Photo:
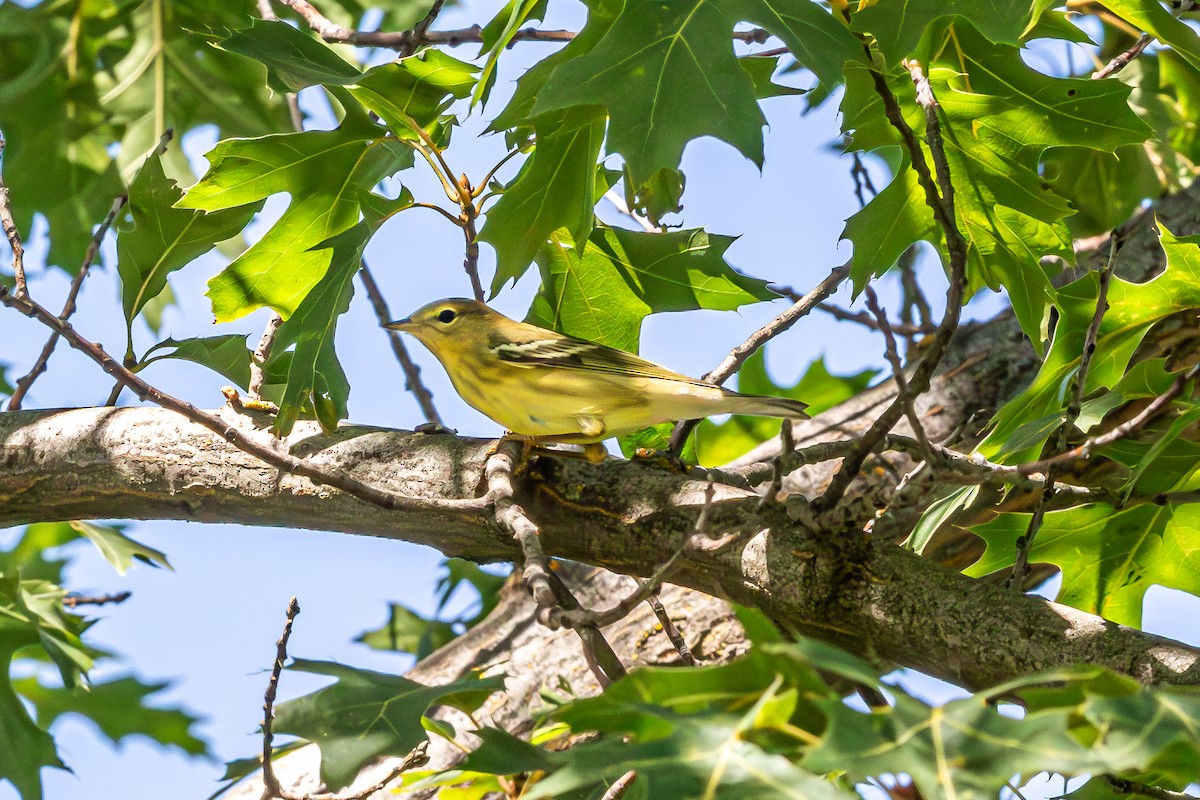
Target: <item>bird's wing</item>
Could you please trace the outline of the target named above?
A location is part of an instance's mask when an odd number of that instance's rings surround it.
[[[709,387],[713,385],[680,374],[632,354],[606,346],[562,334],[555,333],[552,337],[536,338],[520,342],[507,341],[494,345],[491,349],[498,358],[509,363],[531,366],[538,365],[605,372],[612,374],[678,381]]]

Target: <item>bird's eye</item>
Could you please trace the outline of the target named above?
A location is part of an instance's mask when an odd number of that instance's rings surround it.
[[[441,311],[437,316],[438,320],[443,323],[450,323],[457,317],[456,313],[451,309],[448,308]]]

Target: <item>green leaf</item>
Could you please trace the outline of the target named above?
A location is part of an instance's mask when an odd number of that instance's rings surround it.
[[[414,125],[430,132],[455,99],[467,97],[476,84],[477,67],[432,48],[412,57],[373,68],[364,75],[347,91],[367,109],[379,115],[398,137],[410,136]]]
[[[432,705],[441,704],[471,711],[492,693],[503,689],[503,678],[467,678],[439,686],[425,686],[397,676],[353,668],[339,664],[297,659],[289,669],[336,678],[335,683],[308,695],[282,704],[276,708],[276,732],[298,735],[321,747],[321,778],[331,791],[337,791],[352,782],[362,767],[382,756],[402,756],[426,738],[421,719]]]
[[[775,83],[772,79],[778,68],[779,63],[783,56],[767,57],[759,56],[743,56],[738,58],[738,62],[750,78],[754,89],[755,95],[759,100],[774,97],[797,96],[806,94],[807,90]]]
[[[5,755],[0,761],[0,781],[9,781],[23,800],[42,800],[41,769],[46,766],[67,770],[66,765],[59,759],[54,741],[50,735],[33,721],[20,698],[15,694],[9,676],[14,650],[20,646],[19,640],[14,641],[7,621],[0,618],[0,751]],[[0,612],[6,611],[3,589],[0,589]]]
[[[566,227],[574,241],[586,240],[594,221],[596,164],[604,137],[604,120],[594,109],[583,108],[537,118],[534,123],[537,138],[533,153],[487,215],[479,240],[490,244],[496,249],[497,265],[490,291],[494,297],[510,280],[515,281],[521,277],[555,230]]]
[[[219,336],[178,340],[168,338],[152,346],[142,358],[142,368],[161,359],[175,359],[189,361],[207,367],[229,379],[244,389],[249,385],[252,353],[246,345],[244,333]]]
[[[366,222],[361,223],[328,241],[320,252],[330,251],[328,271],[302,301],[293,315],[280,326],[276,334],[274,354],[269,362],[279,363],[290,346],[286,385],[272,429],[278,437],[288,435],[302,410],[311,404],[324,430],[331,430],[346,416],[349,391],[348,381],[336,355],[334,338],[337,318],[347,310],[353,293],[351,280],[361,265],[362,253],[372,232],[371,226]]]
[[[925,241],[940,245],[944,242],[941,231],[924,199],[915,171],[911,169],[909,160],[905,157],[894,179],[862,208],[847,220],[841,237],[854,243],[851,274],[856,295],[874,278],[886,273],[915,241]]]
[[[971,0],[881,0],[852,15],[852,29],[873,35],[889,66],[898,66],[902,59],[910,55],[930,24],[937,19],[954,16],[966,19],[990,41],[1012,45],[1020,44],[1024,34],[1039,18],[1042,10],[1050,6],[1049,0],[992,0],[982,3]]]
[[[461,619],[468,627],[476,621],[483,619],[495,606],[499,601],[501,591],[508,579],[506,576],[493,574],[484,570],[474,562],[459,558],[448,558],[442,563],[446,573],[439,576],[435,587],[439,614],[444,611],[451,597],[461,586],[468,585],[479,595],[479,608],[470,619]]]
[[[92,653],[81,640],[79,635],[91,624],[82,618],[64,610],[62,599],[68,593],[59,586],[42,580],[20,580],[16,574],[0,574],[0,653],[29,645],[37,645],[57,666],[64,685],[70,687],[79,686],[84,680],[87,672],[93,665]]]
[[[1200,505],[1141,505],[1119,510],[1108,504],[1096,503],[1061,511],[1047,512],[1029,551],[1029,561],[1054,564],[1063,571],[1063,584],[1057,600],[1120,624],[1140,626],[1143,597],[1149,587],[1156,584],[1197,594],[1200,590],[1200,542],[1195,534],[1200,527]],[[1012,566],[1016,539],[1026,533],[1030,514],[1005,514],[971,529],[988,543],[984,554],[966,573],[978,577]]]
[[[938,39],[942,59],[928,67],[930,82],[943,112],[941,124],[949,170],[956,187],[956,222],[968,245],[969,294],[985,286],[1006,289],[1022,328],[1037,348],[1043,343],[1053,289],[1040,259],[1047,254],[1073,259],[1070,234],[1062,220],[1072,212],[1066,201],[1054,193],[1038,171],[1042,154],[1047,148],[1074,144],[1105,151],[1143,141],[1150,129],[1128,108],[1128,88],[1116,82],[1053,78],[1026,67],[1017,48],[988,42],[966,24],[956,24]],[[924,193],[911,175],[894,181],[850,222],[845,234],[855,245],[854,277],[857,285],[887,268],[905,247],[921,238],[941,248],[941,235],[924,209]],[[897,134],[889,127],[869,76],[859,69],[848,76],[843,129],[853,133],[853,147],[871,149],[898,145]],[[889,83],[914,130],[925,131],[907,74],[893,78]]]
[[[47,556],[48,551],[78,539],[81,535],[67,522],[29,524],[8,551],[0,551],[0,574],[19,574],[25,579],[41,580],[51,584],[62,584],[62,568],[68,563],[65,559],[52,559]]]
[[[994,418],[993,429],[976,449],[990,459],[1001,458],[1007,464],[1035,459],[1053,426],[1050,416],[1065,414],[1065,393],[1078,366],[1086,334],[1094,313],[1099,284],[1095,274],[1090,274],[1056,291],[1056,305],[1060,316],[1052,343],[1041,367],[1031,385],[1003,406]],[[1108,308],[1099,331],[1096,351],[1088,374],[1085,395],[1114,385],[1121,379],[1136,348],[1152,325],[1169,315],[1200,306],[1200,237],[1176,237],[1164,229],[1159,230],[1168,265],[1162,274],[1140,285],[1113,277],[1107,294]],[[1035,437],[1023,440],[1020,450],[1010,446],[1013,435],[1032,420],[1047,420]]]
[[[412,152],[360,114],[348,116],[337,130],[304,132],[221,142],[207,154],[211,166],[203,179],[185,193],[178,207],[211,210],[251,203],[281,192],[290,193],[291,203],[268,232],[208,283],[216,321],[230,321],[267,305],[287,319],[330,267],[330,251],[318,246],[355,226],[375,184],[412,161]]]
[[[547,0],[509,0],[497,15],[483,28],[481,54],[486,51],[487,57],[472,95],[472,106],[485,101],[495,82],[497,64],[501,54],[510,47],[517,32],[530,21],[543,19],[546,12]]]
[[[1127,145],[1108,152],[1079,147],[1052,148],[1043,157],[1044,175],[1055,192],[1071,201],[1078,213],[1066,219],[1074,237],[1084,237],[1097,235],[1111,230],[1129,217],[1139,206],[1141,198],[1155,195],[1159,187],[1154,168],[1149,162],[1143,146]]]
[[[729,800],[745,798],[803,800],[831,800],[856,796],[814,773],[798,767],[782,754],[773,753],[750,740],[750,735],[760,727],[753,718],[757,711],[754,707],[743,717],[722,713],[678,715],[654,709],[643,712],[646,718],[653,717],[660,736],[637,736],[632,740],[608,739],[575,747],[555,755],[564,765],[536,784],[526,796],[530,799],[564,796],[568,792],[584,789],[599,793],[629,770],[634,770],[646,796],[700,797]]]
[[[108,562],[122,575],[131,567],[135,559],[149,565],[173,569],[164,553],[125,536],[118,527],[102,525],[85,521],[74,521],[69,524],[97,547]]]
[[[691,0],[679,3],[627,4],[610,26],[607,17],[599,17],[605,32],[591,48],[557,64],[537,94],[533,115],[579,106],[596,105],[606,107],[610,120],[608,148],[623,155],[636,184],[644,183],[658,168],[677,168],[686,142],[705,135],[728,142],[761,167],[763,155],[762,128],[765,121],[755,99],[754,84],[735,58],[731,36],[735,24],[743,21],[763,26],[782,39],[799,62],[812,69],[821,81],[834,84],[840,81],[844,61],[863,59],[863,49],[845,26],[814,2],[767,0]]]
[[[341,85],[352,83],[361,77],[362,73],[335,53],[331,48],[304,31],[285,22],[254,19],[250,27],[236,30],[218,41],[217,46],[224,50],[254,59],[267,67],[268,83],[276,92],[293,92],[316,84]]]
[[[122,301],[130,344],[133,321],[146,305],[166,289],[168,275],[210,250],[219,242],[230,238],[240,232],[261,207],[261,202],[247,201],[246,205],[208,212],[173,207],[184,194],[163,172],[160,154],[154,153],[148,158],[130,187],[128,207],[117,237],[118,270],[122,287]]]
[[[1140,479],[1147,469],[1157,461],[1179,437],[1200,419],[1200,406],[1195,406],[1178,416],[1172,423],[1168,430],[1154,442],[1146,452],[1139,457],[1122,489],[1122,497],[1126,502],[1138,485]],[[1166,470],[1160,470],[1158,477],[1163,477],[1161,473]]]
[[[147,705],[150,697],[168,688],[168,683],[144,683],[131,675],[93,683],[87,690],[44,686],[32,677],[15,681],[15,688],[20,695],[34,706],[38,723],[42,728],[48,728],[61,717],[68,714],[78,714],[90,720],[105,738],[116,745],[133,736],[144,736],[161,745],[175,747],[190,755],[209,755],[208,744],[191,733],[191,728],[199,719],[179,708],[158,708]]]
[[[681,199],[685,188],[686,180],[684,173],[674,169],[662,168],[655,172],[648,181],[639,186],[634,181],[633,177],[626,171],[625,176],[625,200],[629,209],[646,217],[655,227],[664,228],[661,217],[669,213],[679,213],[682,209]]]
[[[877,371],[865,370],[851,375],[836,375],[828,371],[823,356],[811,363],[799,380],[793,386],[782,386],[774,382],[766,371],[765,350],[761,349],[747,359],[738,372],[738,390],[744,393],[783,397],[800,400],[809,404],[809,414],[816,415],[855,396],[869,385]],[[727,422],[715,423],[707,419],[701,421],[697,428],[696,441],[698,464],[716,466],[730,462],[779,433],[779,421],[765,418],[734,415]]]
[[[543,282],[525,321],[631,352],[637,352],[641,321],[650,313],[699,309],[731,310],[752,302],[776,298],[764,282],[737,273],[723,258],[734,238],[709,234],[699,229],[654,234],[597,226],[580,251],[566,231],[557,231],[537,256]]]
[[[939,528],[961,510],[972,505],[982,488],[976,485],[962,487],[953,490],[929,505],[902,545],[919,554],[923,553],[927,545]]]
[[[458,635],[451,623],[433,619],[428,619],[397,603],[390,603],[388,620],[381,627],[363,632],[354,640],[375,649],[413,654],[419,661]]]
[[[560,50],[536,63],[518,79],[515,92],[508,104],[488,127],[488,132],[500,132],[531,124],[535,115],[533,109],[538,95],[555,69],[560,65],[569,62],[586,54],[605,36],[623,7],[623,0],[586,0],[585,4],[588,8],[588,21],[574,38]]]
[[[1069,774],[1108,770],[1107,762],[1091,753],[1070,734],[1066,712],[1027,713],[1024,719],[1014,719],[999,712],[990,693],[954,701],[939,707],[931,707],[895,689],[893,706],[861,713],[848,708],[839,698],[820,701],[830,723],[819,744],[805,755],[800,765],[817,772],[846,770],[853,781],[886,773],[907,773],[922,796],[969,800],[995,796],[1016,774],[1030,776],[1044,770]]]

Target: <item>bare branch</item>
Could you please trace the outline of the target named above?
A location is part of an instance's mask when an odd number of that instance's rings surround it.
[[[0,303],[44,324],[99,365],[122,386],[130,388],[141,398],[176,412],[217,434],[234,446],[285,472],[305,476],[316,483],[327,485],[345,492],[365,502],[391,509],[467,509],[487,507],[490,503],[489,498],[435,499],[401,496],[357,481],[343,473],[322,469],[287,452],[266,446],[250,438],[215,415],[202,411],[190,403],[160,391],[119,363],[101,347],[78,334],[69,323],[60,320],[34,301],[27,298],[18,298],[0,285]]]
[[[514,474],[525,453],[525,443],[507,437],[501,440],[484,467],[489,494],[493,498],[496,523],[513,537],[520,547],[524,561],[522,579],[538,607],[537,618],[551,630],[566,626],[576,631],[584,646],[584,655],[602,688],[623,676],[625,670],[600,633],[596,622],[588,618],[588,612],[583,611],[569,590],[552,572],[540,540],[538,527],[515,500]],[[602,665],[598,656],[602,651],[606,657]]]
[[[405,377],[405,388],[414,395],[426,420],[441,426],[442,421],[433,403],[433,395],[422,381],[420,375],[420,369],[410,356],[403,341],[396,331],[386,330],[390,344]],[[381,325],[393,319],[387,304],[365,260],[363,260],[359,272],[359,277]]]
[[[59,319],[65,322],[72,316],[76,309],[76,300],[84,280],[88,276],[102,242],[117,216],[127,201],[127,195],[121,194],[114,201],[110,210],[90,241],[84,260],[78,273],[72,281]],[[12,411],[19,410],[24,397],[35,380],[45,372],[48,361],[55,349],[60,336],[55,332],[50,335],[36,361],[28,373],[17,381],[7,406],[7,410]]]
[[[849,262],[835,268],[817,286],[770,322],[761,328],[732,350],[718,366],[701,378],[719,386],[738,370],[744,362],[767,342],[785,331],[810,312],[821,302],[833,294],[849,274],[850,266]],[[681,452],[687,437],[698,421],[693,420],[676,423],[670,438],[670,451],[677,455]]]
[[[1156,800],[1196,800],[1195,796],[1182,791],[1175,791],[1111,775],[1105,775],[1104,778],[1112,789],[1114,794],[1118,795],[1129,794],[1152,798]]]
[[[281,673],[287,657],[287,645],[292,631],[294,620],[300,611],[297,599],[294,595],[289,602],[286,613],[286,621],[281,635],[276,644],[276,652],[267,688],[264,695],[261,756],[264,787],[263,800],[273,798],[284,797],[284,791],[274,773],[272,761],[273,751],[273,737],[274,705]]]
[[[440,13],[446,0],[435,0],[425,17],[412,29],[410,39],[397,50],[400,57],[405,57],[413,54],[418,46],[424,41],[429,29]]]
[[[1131,47],[1115,57],[1104,67],[1093,74],[1092,79],[1097,80],[1106,78],[1120,71],[1145,50],[1154,38],[1147,33],[1143,32]]]
[[[612,784],[605,792],[600,800],[621,800],[632,783],[636,780],[637,774],[635,770],[630,770],[623,775]]]
[[[261,399],[261,391],[265,381],[265,374],[264,365],[270,357],[275,337],[284,320],[278,312],[272,311],[250,360],[250,380],[247,388],[250,398],[256,401]]]
[[[0,220],[12,251],[12,265],[15,281],[15,296],[22,298],[27,295],[27,289],[23,258],[24,250],[20,233],[15,223],[11,208],[11,202],[9,189],[0,173]],[[1,164],[6,141],[0,133],[0,162]]]
[[[906,121],[895,97],[883,76],[874,70],[870,70],[877,94],[883,99],[886,117],[903,139],[913,168],[924,191],[926,200],[945,236],[950,271],[945,312],[931,343],[915,367],[909,380],[911,395],[918,396],[928,389],[933,375],[946,352],[953,334],[957,330],[966,291],[967,245],[956,223],[953,187],[937,114],[937,104],[927,80],[917,62],[908,62],[908,68],[917,90],[917,101],[926,113],[926,138],[937,176],[936,181],[930,171],[920,144]],[[866,458],[905,412],[905,398],[896,397],[888,409],[881,414],[862,437],[859,449],[844,459],[841,467],[816,505],[818,510],[826,510],[836,505],[860,470]]]
[[[1110,238],[1109,256],[1105,265],[1099,272],[1097,301],[1093,317],[1086,332],[1079,366],[1072,380],[1069,400],[1063,422],[1059,427],[1054,450],[1060,453],[1066,449],[1069,437],[1081,412],[1090,365],[1096,349],[1099,331],[1108,308],[1107,295],[1121,240],[1115,233]],[[1048,505],[1051,500],[1059,466],[1051,464],[1046,473],[1046,483],[1032,514],[1025,534],[1015,541],[1016,553],[1012,572],[1005,585],[1012,586],[1023,592],[1028,569],[1028,559],[1029,551],[1040,528]]]
[[[915,409],[913,396],[904,373],[904,367],[901,361],[892,329],[886,313],[879,303],[877,295],[869,284],[865,289],[865,299],[869,309],[875,315],[879,329],[885,339],[885,355],[893,371],[893,378],[897,386],[897,398],[903,402],[904,412],[925,457],[932,465],[936,460],[936,456],[926,435],[923,424]]]
[[[62,599],[63,605],[69,608],[75,608],[82,605],[88,605],[101,606],[109,604],[117,604],[122,603],[129,599],[133,594],[129,591],[124,591],[113,594],[107,594],[96,596],[86,596],[69,594]]]
[[[471,43],[482,43],[483,28],[477,25],[455,30],[435,31],[427,30],[440,10],[439,3],[414,30],[400,31],[365,31],[348,29],[331,21],[306,0],[276,0],[297,13],[311,29],[328,42],[349,44],[367,47],[381,47],[399,50],[402,55],[409,54],[420,46],[441,44],[453,47]],[[529,41],[559,43],[571,41],[578,33],[567,30],[545,30],[529,27],[515,32],[511,42]],[[746,31],[735,31],[731,39],[749,44],[762,44],[772,35],[764,29],[756,28]]]

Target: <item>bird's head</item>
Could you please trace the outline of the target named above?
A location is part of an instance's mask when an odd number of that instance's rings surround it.
[[[482,303],[471,299],[459,298],[449,298],[430,303],[422,307],[407,318],[383,324],[387,329],[404,331],[413,335],[439,357],[454,351],[455,344],[475,340],[486,333],[490,322],[497,314]]]

